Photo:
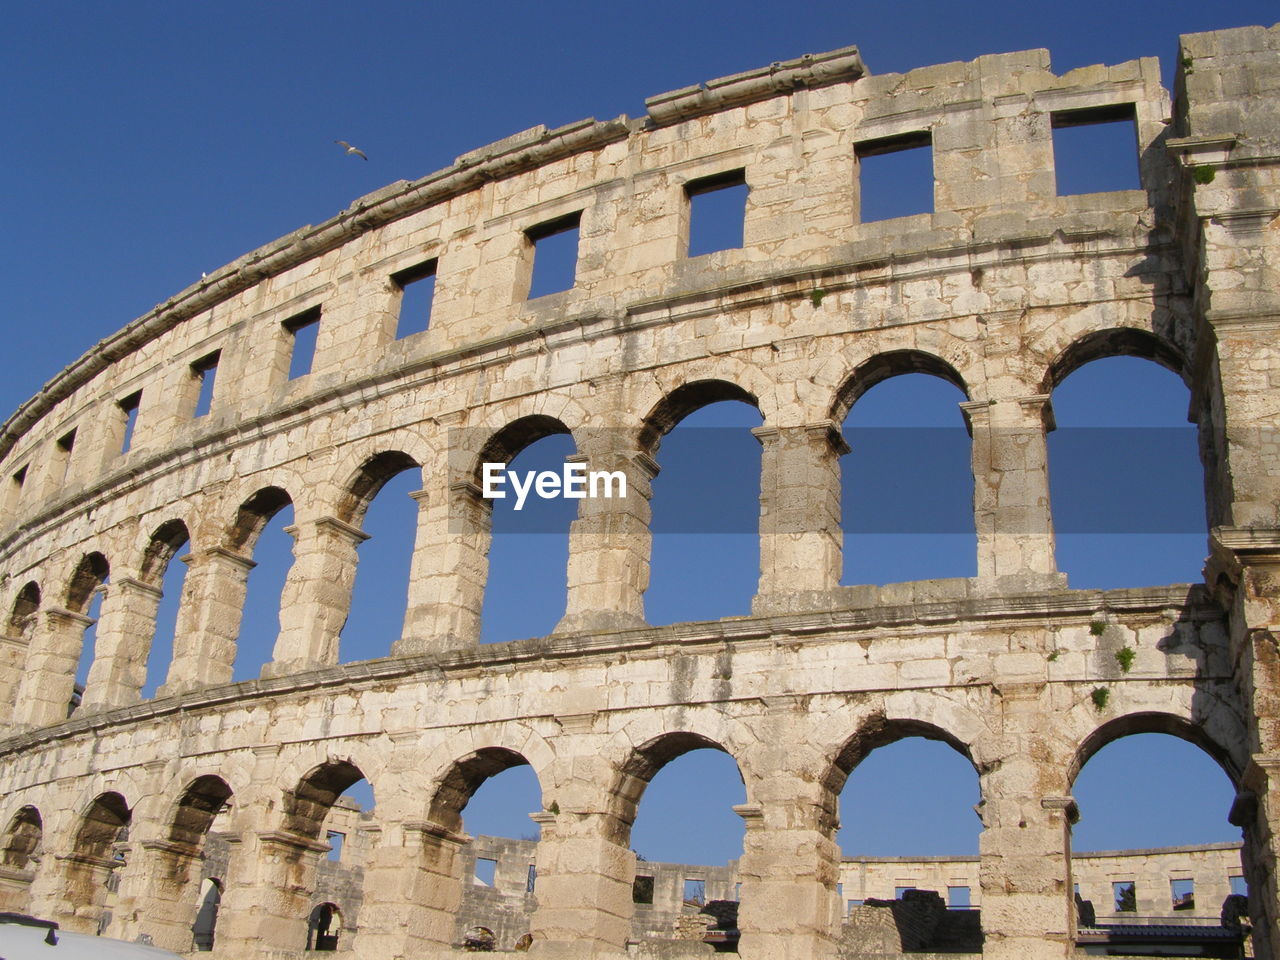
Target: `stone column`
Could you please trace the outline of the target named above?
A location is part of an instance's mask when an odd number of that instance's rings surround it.
[[[324,516],[310,523],[285,528],[296,539],[293,549],[294,559],[282,592],[280,617],[281,629],[275,644],[272,661],[263,668],[262,676],[280,676],[338,663],[339,637],[348,617],[356,571],[358,545],[370,537],[365,532],[332,516]]]
[[[479,642],[481,612],[488,569],[487,555],[491,538],[491,507],[475,484],[467,480],[449,483],[446,503],[430,505],[422,491],[414,497],[421,504],[403,638],[393,647],[394,654],[405,655],[475,647]]]
[[[189,567],[184,583],[175,633],[173,658],[165,683],[158,692],[161,697],[204,686],[230,682],[233,674],[236,646],[246,593],[248,574],[256,564],[250,558],[220,547],[210,549],[181,558]]]
[[[283,831],[268,831],[256,834],[247,834],[235,848],[219,915],[216,944],[218,952],[228,957],[254,957],[273,950],[292,953],[304,951],[307,939],[307,926],[319,857],[330,849],[328,844]]]
[[[66,609],[53,607],[42,610],[39,615],[26,665],[18,692],[15,716],[17,724],[37,727],[59,722],[67,718],[75,684],[75,677],[85,630],[95,622],[91,618]]]
[[[137,702],[145,682],[147,661],[150,644],[155,632],[156,615],[163,592],[158,588],[131,578],[123,577],[114,580],[107,586],[96,634],[95,658],[87,678],[82,709],[108,709]]]
[[[573,797],[585,795],[582,791],[566,790],[559,794],[563,799],[561,813],[530,815],[543,828],[537,851],[537,908],[530,923],[534,943],[530,955],[548,960],[584,960],[595,957],[624,955],[630,934],[633,914],[632,889],[636,867],[635,853],[616,840],[620,833],[616,818],[598,809],[579,809]],[[589,792],[599,795],[599,788]]]
[[[21,684],[30,645],[29,637],[0,634],[0,730],[4,729],[12,723],[15,717],[18,690]]]
[[[113,856],[96,856],[85,854],[56,855],[62,881],[60,890],[55,894],[53,916],[63,929],[78,933],[97,935],[105,913],[107,890],[113,871],[123,866],[128,859],[117,859]],[[112,846],[109,851],[125,852],[128,847]]]
[[[22,870],[0,864],[0,912],[31,913],[30,907],[35,870],[32,865]]]
[[[129,865],[121,871],[115,910],[109,935],[132,942],[142,935],[148,935],[155,946],[180,953],[193,951],[193,925],[198,907],[199,876],[202,856],[199,850],[188,845],[160,839],[137,842]]]
[[[842,562],[841,497],[839,457],[850,450],[833,421],[822,421],[812,424],[787,427],[757,427],[751,431],[763,445],[761,482],[760,545],[761,577],[752,612],[759,614],[786,610],[798,595],[828,593],[839,586]]]
[[[1055,428],[1048,394],[1021,398],[965,402],[960,405],[971,427],[975,522],[978,541],[978,579],[997,582],[1004,589],[1024,586],[1039,590],[1048,585],[1063,586],[1057,573],[1049,494],[1046,433]]]
[[[739,955],[746,960],[773,960],[780,957],[799,957],[826,960],[837,956],[835,894],[841,854],[834,838],[837,829],[817,794],[824,786],[789,776],[775,777],[766,800],[733,807],[747,825],[738,873],[741,884]]]
[[[386,823],[364,871],[363,895],[353,947],[354,955],[366,960],[411,960],[434,949],[446,948],[455,942],[455,928],[462,895],[461,852],[471,838],[431,822],[411,821],[396,825]]]
[[[584,463],[588,472],[607,472],[625,477],[626,495],[620,498],[618,484],[597,483],[595,498],[588,484],[587,496],[579,502],[578,516],[570,526],[566,611],[554,632],[603,632],[645,626],[643,596],[648,586],[652,540],[650,530],[652,481],[660,469],[654,460],[639,450],[619,449],[615,443],[621,431],[608,430],[600,437],[585,440],[583,453],[566,458],[569,463]],[[610,489],[613,496],[603,496]]]
[[[1048,690],[1045,684],[1002,685],[999,704],[1003,732],[1000,741],[989,749],[981,780],[983,832],[980,837],[980,878],[984,957],[996,960],[1046,960],[1071,956],[1074,951],[1075,908],[1070,868],[1070,829],[1077,816],[1074,801],[1064,791],[1068,759],[1056,757],[1049,740],[1053,715]],[[1055,786],[1064,788],[1061,793],[1045,794]]]

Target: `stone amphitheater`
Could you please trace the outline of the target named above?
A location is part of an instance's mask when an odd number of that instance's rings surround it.
[[[667,762],[696,747],[726,750],[745,779],[737,952],[758,960],[842,955],[837,795],[869,751],[908,735],[944,740],[972,762],[980,781],[981,956],[1017,960],[1071,956],[1082,948],[1071,874],[1072,780],[1090,755],[1124,734],[1162,731],[1202,747],[1233,780],[1256,957],[1280,956],[1280,648],[1280,446],[1271,435],[1280,402],[1280,25],[1183,36],[1171,95],[1153,58],[1054,75],[1046,51],[1000,54],[891,75],[870,75],[853,47],[781,63],[650,98],[645,117],[535,128],[465,155],[440,173],[392,184],[215,272],[91,349],[12,415],[0,432],[0,685],[8,730],[0,744],[0,907],[52,918],[65,926],[190,952],[211,831],[227,854],[212,956],[233,959],[297,956],[304,949],[334,801],[361,777],[377,789],[358,910],[341,945],[363,960],[440,957],[455,951],[469,845],[460,813],[479,784],[508,767],[531,764],[543,791],[530,954],[547,958],[625,957],[635,914],[630,828],[646,784]],[[1056,566],[1045,451],[1053,388],[1084,362],[1120,353],[1155,360],[1186,381],[1204,465],[1209,538],[1203,583],[1108,591],[1072,590]],[[932,373],[960,387],[972,440],[977,577],[881,587],[841,587],[840,425],[858,398],[881,380],[906,372]],[[651,546],[649,494],[661,438],[694,409],[730,398],[761,413],[760,579],[750,617],[652,628],[642,617]],[[626,476],[627,497],[583,499],[571,529],[565,617],[550,637],[480,646],[479,623],[491,530],[480,470],[553,433],[572,437],[575,462]],[[382,659],[342,664],[338,654],[368,504],[386,481],[406,470],[422,478],[407,618]],[[231,682],[247,577],[263,526],[291,504],[295,545],[272,660],[255,681]],[[1141,189],[1058,196],[1053,129],[1119,120],[1137,132]],[[933,210],[864,223],[858,173],[864,159],[927,144],[932,149]],[[688,257],[691,201],[735,183],[748,188],[741,248]],[[164,570],[184,547],[187,570],[168,678],[155,698],[140,698]],[[529,299],[536,250],[547,237],[577,229],[572,289]],[[398,307],[407,287],[435,276],[430,328],[397,338]],[[91,670],[81,698],[74,680],[92,597],[104,591]],[[290,378],[291,353],[308,327],[317,334],[309,374]],[[217,369],[211,411],[196,416],[199,387]]]

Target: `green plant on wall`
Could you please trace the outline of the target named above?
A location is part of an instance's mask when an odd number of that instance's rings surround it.
[[[1090,634],[1096,637],[1104,634],[1106,627],[1106,623],[1102,621],[1094,621],[1090,623]]]
[[[1096,710],[1100,711],[1106,708],[1109,701],[1109,689],[1105,687],[1098,687],[1093,690],[1091,694],[1091,699]]]
[[[1114,657],[1122,672],[1127,673],[1130,671],[1136,657],[1136,651],[1129,647],[1124,647],[1114,652]]]

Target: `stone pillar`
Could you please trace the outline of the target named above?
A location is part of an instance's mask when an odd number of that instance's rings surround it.
[[[980,837],[980,878],[984,957],[999,960],[1047,960],[1071,956],[1074,951],[1075,908],[1070,869],[1070,829],[1077,816],[1074,801],[1064,792],[1046,795],[1045,788],[1064,787],[1069,759],[1056,760],[1049,740],[1053,714],[1046,684],[1003,685],[999,694],[1003,736],[990,752],[981,779],[983,833]]]
[[[822,784],[801,781],[794,777],[778,777],[766,792],[771,795],[765,802],[745,804],[733,807],[747,825],[738,873],[742,886],[739,913],[739,955],[746,960],[773,960],[782,956],[821,960],[837,956],[835,894],[841,856],[835,837],[836,828],[819,797],[807,795],[824,788]]]
[[[578,516],[570,526],[566,611],[554,632],[603,632],[645,626],[643,596],[648,586],[652,540],[650,530],[652,481],[660,469],[653,459],[639,450],[618,449],[612,441],[619,439],[621,431],[610,430],[584,444],[585,452],[566,458],[569,463],[585,463],[588,474],[599,471],[620,474],[626,481],[626,496],[620,498],[617,484],[609,488],[600,482],[595,498],[589,495],[579,502]],[[612,489],[614,496],[604,497],[605,489]]]
[[[175,633],[173,658],[165,683],[158,692],[161,697],[204,686],[231,682],[233,672],[236,646],[246,593],[248,574],[256,564],[251,559],[221,547],[216,547],[181,558],[189,567],[184,583]]]
[[[33,866],[22,869],[0,865],[0,912],[31,913],[30,907],[35,870]]]
[[[472,838],[431,822],[415,821],[394,825],[386,824],[364,870],[363,895],[353,947],[354,955],[364,960],[411,960],[434,949],[446,948],[455,941],[455,928],[462,895],[462,849]]]
[[[117,859],[113,856],[96,856],[85,854],[56,855],[62,878],[61,888],[55,895],[52,919],[58,922],[63,929],[78,933],[98,935],[105,916],[105,905],[113,871],[125,865],[128,859]],[[126,851],[127,847],[113,845],[108,851]]]
[[[624,954],[631,931],[633,911],[632,890],[636,867],[635,855],[628,847],[615,841],[620,834],[616,818],[599,810],[578,809],[573,797],[581,791],[564,790],[564,808],[560,814],[540,813],[530,815],[543,828],[537,851],[537,908],[531,920],[532,955],[547,960],[575,960]]]
[[[200,867],[202,856],[199,850],[186,844],[155,839],[137,842],[129,865],[121,871],[116,904],[109,936],[133,942],[141,935],[149,936],[154,946],[180,953],[193,951],[193,925],[198,906]]]
[[[978,544],[978,579],[997,582],[1002,590],[1022,586],[1041,590],[1045,585],[1066,586],[1057,575],[1049,493],[1046,433],[1055,428],[1048,394],[1021,398],[960,403],[971,429],[975,522]]]
[[[15,717],[17,697],[30,647],[30,640],[24,636],[14,636],[0,633],[0,731],[12,723]]]
[[[294,559],[282,591],[280,617],[281,629],[275,644],[272,661],[263,668],[262,676],[280,676],[338,663],[339,638],[349,613],[357,563],[357,547],[370,536],[358,528],[331,516],[323,516],[311,523],[285,528],[295,538]]]
[[[826,420],[811,424],[787,427],[760,426],[751,430],[763,446],[761,483],[760,542],[761,577],[752,612],[762,614],[786,610],[797,594],[828,593],[838,587],[842,570],[841,489],[839,457],[850,451],[835,423]]]
[[[446,503],[430,506],[423,491],[416,494],[420,509],[403,638],[393,647],[394,654],[405,655],[473,647],[479,644],[481,612],[488,569],[487,555],[491,538],[491,507],[475,484],[467,480],[449,483]]]
[[[307,926],[319,857],[330,849],[328,844],[283,831],[271,831],[248,835],[235,847],[219,914],[216,945],[218,953],[229,957],[253,957],[273,950],[294,953],[303,951],[307,941]]]
[[[158,588],[131,578],[121,577],[108,584],[96,633],[95,658],[87,678],[82,709],[108,709],[137,702],[145,682],[147,661],[150,644],[155,632],[156,615],[163,592]]]
[[[66,609],[54,607],[41,610],[17,697],[15,717],[18,724],[37,727],[59,722],[67,718],[75,684],[75,677],[85,630],[94,623],[93,619]]]

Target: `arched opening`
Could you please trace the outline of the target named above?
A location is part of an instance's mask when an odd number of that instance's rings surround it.
[[[341,912],[336,904],[325,902],[313,908],[309,915],[307,929],[308,933],[306,949],[325,952],[338,951],[343,925]]]
[[[158,588],[161,592],[154,619],[141,695],[144,699],[153,697],[165,680],[173,655],[173,646],[180,603],[186,578],[187,564],[172,562],[190,540],[187,526],[180,520],[170,520],[161,525],[153,534],[146,550],[140,570],[140,580],[149,586]]]
[[[704,925],[719,950],[729,952],[737,948],[740,889],[737,868],[743,849],[745,823],[733,808],[746,802],[745,786],[737,763],[720,744],[692,732],[676,732],[659,737],[638,748],[624,767],[618,791],[620,843],[629,844],[637,857],[633,886],[633,938],[640,940],[672,940],[686,924]]]
[[[263,666],[272,659],[276,637],[280,630],[280,602],[288,572],[292,566],[294,539],[288,531],[293,522],[293,505],[288,493],[277,487],[268,487],[254,494],[239,508],[235,523],[227,538],[227,548],[234,552],[253,559],[255,565],[248,575],[241,619],[236,644],[232,679],[239,681],[258,677]]]
[[[1247,887],[1241,856],[1241,832],[1226,819],[1236,797],[1235,772],[1229,759],[1201,730],[1177,718],[1155,714],[1125,716],[1100,728],[1080,747],[1072,772],[1072,792],[1081,818],[1073,828],[1071,874],[1077,899],[1079,941],[1107,946],[1118,926],[1138,924],[1157,926],[1175,925],[1185,933],[1215,927],[1224,916],[1247,916]],[[1127,948],[1124,953],[1171,953],[1154,931],[1140,949]]]
[[[192,929],[193,948],[198,952],[209,952],[213,950],[216,937],[216,927],[223,890],[223,883],[219,878],[209,877],[201,881],[199,903]]]
[[[94,799],[86,810],[76,831],[71,857],[66,860],[61,915],[56,917],[63,926],[75,932],[101,934],[110,922],[116,884],[115,871],[125,863],[122,844],[126,842],[132,814],[127,802],[119,793],[107,792]]]
[[[329,951],[343,948],[343,916],[354,917],[358,906],[357,896],[362,897],[362,866],[368,862],[376,829],[374,792],[361,770],[350,760],[333,759],[313,769],[285,796],[283,834],[288,839],[280,845],[282,867],[291,883],[291,895],[281,908],[291,912],[281,919],[289,922],[283,939],[306,944],[305,949]],[[317,901],[331,909],[331,914],[316,914]],[[294,933],[293,924],[306,927]]]
[[[68,700],[66,716],[70,717],[79,709],[96,653],[97,624],[101,614],[105,587],[109,579],[109,564],[103,555],[97,552],[86,555],[78,564],[69,584],[66,596],[66,608],[73,613],[86,617],[88,621],[80,635],[79,647],[75,656],[76,662],[73,690]]]
[[[531,479],[545,472],[561,476],[567,458],[577,452],[573,437],[563,422],[547,416],[528,416],[514,422],[496,433],[481,450],[474,481],[480,489],[485,489],[484,464],[506,464],[501,484],[490,483],[490,489],[503,495],[482,501],[488,507],[491,533],[481,619],[481,643],[491,643],[550,634],[564,614],[566,605],[569,526],[577,513],[577,501],[559,496],[541,497]],[[517,485],[526,491],[523,500]]]
[[[846,938],[855,934],[885,953],[916,952],[982,952],[981,894],[977,843],[983,826],[974,811],[981,798],[978,776],[967,747],[951,734],[926,722],[874,718],[845,745],[828,780],[841,825],[836,838],[842,853],[837,887]]]
[[[529,930],[529,919],[536,904],[536,856],[541,826],[529,816],[543,812],[542,791],[536,774],[523,755],[505,748],[486,747],[455,762],[440,784],[431,805],[430,820],[455,838],[468,838],[465,843],[445,843],[439,847],[440,874],[453,879],[442,893],[443,902],[436,937],[445,942],[465,945],[477,921],[492,934],[491,949],[510,951]],[[477,945],[467,949],[485,949]]]
[[[33,806],[25,806],[18,811],[10,821],[3,838],[3,846],[0,850],[0,865],[4,868],[0,875],[0,912],[27,912],[30,902],[30,886],[40,857],[43,832],[43,824],[39,811]]]
[[[934,356],[914,351],[898,351],[876,356],[861,366],[839,392],[834,412],[850,451],[841,458],[842,525],[844,532],[842,584],[883,584],[918,580],[974,577],[977,573],[977,544],[974,519],[974,487],[971,443],[960,404],[968,399],[966,387],[956,370]]]
[[[6,636],[12,639],[29,641],[40,605],[41,599],[40,588],[36,582],[27,582],[18,593],[13,604],[7,626]]]
[[[360,545],[348,616],[341,634],[339,648],[340,662],[350,662],[387,656],[402,633],[408,597],[410,569],[418,524],[418,503],[410,496],[421,488],[420,467],[409,455],[399,452],[385,452],[373,457],[360,468],[338,513],[338,519],[361,528],[370,539]]]
[[[763,424],[756,397],[733,383],[706,379],[674,389],[645,419],[641,435],[641,447],[662,469],[653,480],[650,579],[644,598],[645,620],[657,625],[749,614],[760,576],[759,538],[761,446],[750,430]]]
[[[1058,568],[1067,574],[1072,588],[1116,588],[1199,581],[1207,548],[1204,473],[1199,457],[1197,428],[1187,422],[1189,391],[1176,372],[1181,367],[1173,351],[1156,338],[1138,331],[1106,331],[1084,339],[1065,352],[1052,369],[1049,380],[1057,429],[1048,436],[1049,474]]]
[[[19,591],[11,608],[5,627],[0,633],[0,721],[7,720],[12,716],[17,692],[34,632],[41,600],[40,588],[36,582],[28,582]]]

